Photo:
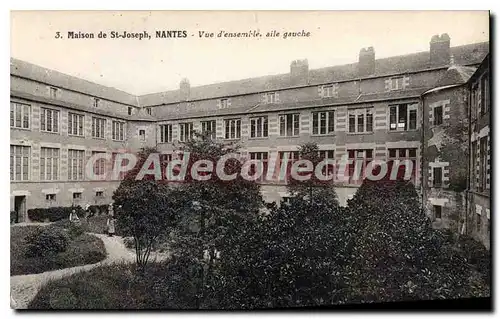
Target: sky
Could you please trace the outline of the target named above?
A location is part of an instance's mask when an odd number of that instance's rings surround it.
[[[310,69],[357,62],[360,48],[373,46],[377,58],[429,50],[429,41],[434,34],[448,33],[451,38],[451,46],[489,41],[489,17],[487,11],[303,11],[211,11],[120,11],[13,11],[11,15],[11,56],[35,64],[138,95],[178,89],[180,80],[185,77],[194,86],[274,74],[289,73],[290,62],[297,59],[308,59]],[[111,31],[135,33],[146,31],[153,37],[149,40],[125,39],[110,39]],[[219,31],[236,32],[247,32],[251,30],[259,30],[263,37],[255,38],[216,38]],[[157,30],[187,30],[187,37],[162,39],[154,37]],[[95,39],[67,39],[68,31],[94,33]],[[310,37],[282,38],[283,32],[302,32],[310,32]],[[214,38],[198,38],[199,31],[214,32]],[[281,33],[277,38],[266,38],[265,34],[274,30]],[[100,30],[109,35],[106,39],[96,38]],[[56,38],[56,32],[60,32],[63,38]]]

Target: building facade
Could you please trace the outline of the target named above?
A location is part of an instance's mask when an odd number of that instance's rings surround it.
[[[344,156],[367,163],[375,159],[387,160],[410,159],[415,167],[413,179],[418,190],[425,196],[423,189],[427,178],[421,171],[430,167],[425,158],[424,130],[428,129],[430,104],[437,105],[439,94],[425,93],[434,88],[454,64],[467,68],[476,68],[489,52],[489,42],[452,47],[447,34],[432,37],[428,51],[376,60],[374,47],[361,49],[357,63],[310,70],[306,59],[291,62],[289,73],[195,87],[191,87],[188,80],[182,80],[177,90],[138,96],[95,84],[16,60],[11,60],[11,208],[19,212],[20,219],[26,219],[26,209],[54,205],[68,206],[73,203],[92,203],[108,202],[119,181],[87,181],[79,174],[81,165],[95,152],[115,153],[124,150],[135,150],[144,146],[156,146],[160,151],[174,154],[180,143],[192,137],[194,131],[211,131],[217,139],[236,142],[242,146],[240,155],[255,159],[267,159],[290,151],[292,157],[303,142],[316,141],[325,158],[340,159]],[[287,196],[286,184],[263,182],[262,194],[265,200],[278,202]],[[359,187],[360,181],[349,180],[336,187],[340,203],[344,205]],[[432,163],[445,163],[447,158],[436,155]],[[455,99],[442,107],[451,118],[451,110],[445,106],[455,104]],[[442,171],[455,164],[448,160]],[[461,106],[455,115],[459,117],[465,109]],[[450,169],[447,177],[453,179]]]

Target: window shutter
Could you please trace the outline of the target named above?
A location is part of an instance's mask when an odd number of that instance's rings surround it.
[[[279,94],[277,91],[275,94],[275,101],[276,103],[280,102],[279,95]]]
[[[386,91],[390,91],[391,89],[391,79],[387,79],[386,81],[385,79],[385,89]]]
[[[262,97],[262,103],[265,104],[267,103],[267,94],[263,94]]]
[[[323,87],[322,86],[318,86],[318,95],[321,97],[323,97]]]
[[[220,109],[221,107],[221,101],[219,98],[217,101],[217,108]]]
[[[408,76],[404,76],[403,79],[402,87],[404,90],[407,86],[408,88],[410,84],[410,78]]]
[[[231,100],[229,97],[227,100],[227,107],[230,107],[231,105]]]

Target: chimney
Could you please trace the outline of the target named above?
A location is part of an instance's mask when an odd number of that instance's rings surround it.
[[[373,75],[375,72],[375,52],[373,47],[369,47],[367,48],[363,48],[361,49],[359,54],[358,71],[358,75],[360,76],[364,76]]]
[[[180,99],[181,101],[185,101],[189,100],[190,94],[190,84],[188,79],[184,78],[183,78],[180,83]]]
[[[290,69],[290,75],[292,82],[292,84],[296,85],[303,84],[307,84],[308,82],[309,70],[308,61],[309,60],[306,59],[302,60],[295,60],[291,62]]]
[[[450,38],[448,34],[445,33],[440,36],[435,34],[431,39],[430,44],[430,66],[448,65],[450,62]]]

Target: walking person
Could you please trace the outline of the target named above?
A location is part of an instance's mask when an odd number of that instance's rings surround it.
[[[115,220],[114,216],[108,216],[107,223],[107,232],[109,237],[113,237],[115,233]]]

